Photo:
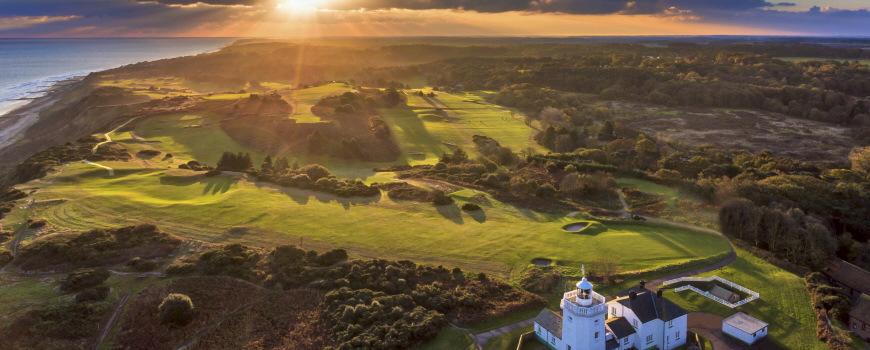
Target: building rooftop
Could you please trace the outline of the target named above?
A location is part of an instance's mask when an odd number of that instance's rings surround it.
[[[730,302],[732,297],[734,296],[734,293],[726,289],[719,286],[714,285],[710,290],[709,293],[719,298]]]
[[[842,284],[866,294],[870,292],[870,272],[862,269],[850,263],[849,263],[837,258],[826,266],[826,271],[833,279]]]
[[[642,323],[646,323],[655,319],[659,319],[665,322],[670,321],[688,314],[688,312],[679,306],[664,298],[659,299],[654,293],[648,291],[643,293],[638,294],[637,299],[629,302],[629,297],[623,297],[613,300],[624,306],[630,308]]]
[[[534,322],[539,325],[558,338],[562,340],[562,324],[563,320],[562,316],[546,308],[535,318]]]
[[[614,334],[614,337],[618,339],[622,339],[636,333],[636,331],[629,321],[622,317],[617,318],[611,318],[606,321],[606,327],[610,332]]]
[[[736,328],[748,334],[752,334],[757,332],[768,326],[768,324],[762,321],[750,316],[747,313],[739,312],[723,320],[723,324],[727,324]]]
[[[853,307],[849,313],[850,316],[859,320],[866,323],[870,323],[870,297],[866,294],[861,294],[859,298],[856,301]]]

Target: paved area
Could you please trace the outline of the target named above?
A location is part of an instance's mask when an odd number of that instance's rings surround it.
[[[480,349],[483,347],[490,338],[522,328],[534,325],[534,318],[526,320],[483,333],[478,334],[474,336]]]

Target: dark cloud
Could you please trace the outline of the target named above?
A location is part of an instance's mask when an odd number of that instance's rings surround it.
[[[789,7],[796,6],[796,3],[785,2],[782,2],[775,4],[775,6],[784,7]]]
[[[189,5],[202,4],[222,6],[253,6],[262,4],[267,2],[264,0],[135,0],[139,2],[156,3],[166,5]]]

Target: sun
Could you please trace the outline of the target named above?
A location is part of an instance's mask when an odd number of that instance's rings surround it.
[[[286,0],[278,5],[278,8],[285,8],[306,9],[315,9],[322,4],[324,0]]]

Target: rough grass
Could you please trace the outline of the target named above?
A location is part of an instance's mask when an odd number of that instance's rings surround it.
[[[296,100],[296,109],[294,113],[288,117],[291,119],[295,119],[297,123],[317,123],[321,122],[321,118],[311,113],[311,108],[321,100],[326,97],[343,94],[344,92],[353,91],[351,86],[341,83],[331,83],[312,88],[296,90],[289,92],[282,92],[282,96]]]
[[[704,208],[693,207],[703,202],[700,198],[686,193],[677,189],[649,181],[632,178],[621,177],[616,179],[620,188],[626,187],[657,195],[661,195],[668,206],[659,211],[645,211],[641,210],[638,214],[645,215],[649,215],[671,220],[685,222],[701,226],[712,227],[716,227],[718,218],[718,212]],[[641,208],[632,207],[633,210]]]
[[[463,350],[470,349],[474,343],[473,339],[465,332],[448,325],[433,341],[415,347],[410,350]]]
[[[35,194],[35,201],[60,197],[68,200],[43,207],[33,213],[56,227],[76,230],[95,227],[115,227],[138,221],[152,222],[166,232],[211,243],[238,242],[251,245],[301,244],[310,249],[345,248],[355,256],[414,260],[423,263],[435,263],[506,275],[516,267],[523,267],[536,258],[547,258],[561,265],[578,267],[601,256],[621,256],[620,267],[624,270],[642,270],[718,254],[728,250],[728,244],[719,236],[676,227],[640,222],[598,224],[579,235],[566,232],[560,228],[573,220],[561,214],[543,214],[506,205],[486,196],[493,205],[478,213],[467,213],[460,210],[463,200],[449,206],[433,206],[428,203],[392,200],[383,195],[379,197],[342,199],[329,195],[301,190],[277,188],[268,184],[248,182],[245,176],[219,176],[208,178],[189,171],[144,169],[122,162],[108,162],[115,170],[116,176],[110,178],[102,170],[71,164],[43,191]],[[247,227],[246,234],[230,233],[233,227]]]
[[[494,337],[490,338],[484,346],[483,350],[512,350],[517,349],[520,336],[523,334],[534,330],[534,326],[528,326]],[[524,348],[538,350],[539,345],[545,349],[547,347],[536,340],[533,340],[528,342]]]
[[[670,287],[666,294],[667,298],[689,311],[699,311],[712,313],[725,317],[741,311],[770,324],[769,338],[780,347],[787,349],[827,349],[826,345],[815,338],[816,317],[813,311],[809,295],[805,290],[805,284],[802,278],[772,265],[740,249],[736,249],[738,257],[735,262],[722,269],[700,275],[699,277],[717,275],[761,294],[759,299],[734,309],[726,307],[694,292],[686,290],[676,294]]]

